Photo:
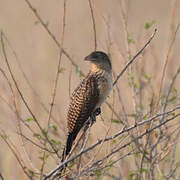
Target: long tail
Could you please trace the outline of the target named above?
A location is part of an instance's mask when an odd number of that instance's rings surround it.
[[[67,138],[66,145],[66,146],[63,151],[62,156],[61,162],[65,162],[64,161],[69,153],[70,153],[73,143],[79,131],[74,131],[70,133],[69,133]],[[56,176],[61,177],[62,172],[67,166],[67,164],[63,166],[58,172]]]
[[[70,132],[72,133],[69,133],[67,138],[66,145],[66,146],[63,151],[62,156],[61,162],[63,162],[66,157],[70,152],[74,141],[78,133],[74,132]]]

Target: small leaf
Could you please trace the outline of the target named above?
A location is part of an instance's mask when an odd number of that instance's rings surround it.
[[[122,121],[121,120],[113,119],[112,118],[112,122],[115,123],[122,123]]]
[[[45,25],[47,28],[49,24],[48,20],[45,24]]]
[[[65,70],[65,68],[60,68],[59,71],[59,73],[63,73]]]
[[[57,145],[60,145],[62,143],[59,141],[57,141],[53,139],[51,139],[51,142]]]
[[[52,124],[51,123],[49,127],[52,129],[52,130],[57,132],[57,126]]]
[[[135,82],[134,84],[134,88],[137,89],[138,87],[138,83]]]
[[[32,118],[28,118],[23,121],[27,122],[34,121],[34,119]]]
[[[134,43],[135,42],[133,38],[133,33],[132,33],[128,35],[128,41],[129,45],[130,43]]]
[[[108,164],[109,166],[113,166],[111,165],[115,162],[112,160],[110,160]]]
[[[77,67],[76,70],[76,74],[80,77],[82,77],[83,76],[79,67]]]
[[[116,139],[113,139],[112,144],[114,144],[118,141]]]
[[[136,117],[138,115],[135,113],[131,113],[133,114],[128,114],[129,117]]]
[[[30,170],[28,170],[31,176],[33,177],[35,174],[32,170],[28,169]]]
[[[154,23],[155,25],[156,21],[152,20],[151,22],[146,22],[144,28],[147,30],[151,28]]]
[[[37,25],[41,22],[38,21],[35,21],[34,24]]]
[[[38,133],[34,133],[34,135],[37,139],[41,140],[39,139],[42,139],[41,135]]]
[[[99,177],[103,174],[102,173],[100,169],[98,170],[96,170],[95,173],[97,177]]]
[[[47,131],[44,129],[42,129],[42,133],[46,138],[47,136]]]
[[[143,72],[143,76],[147,83],[150,83],[152,78],[152,77],[144,73]]]
[[[141,171],[143,173],[148,173],[149,172],[148,169],[142,168]]]
[[[74,163],[73,161],[69,163],[68,167],[71,168],[75,165],[75,161]]]

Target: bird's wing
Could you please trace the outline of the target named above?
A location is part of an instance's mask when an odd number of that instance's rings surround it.
[[[74,132],[77,136],[77,134],[84,124],[88,119],[91,114],[95,109],[97,102],[98,104],[99,96],[99,92],[96,77],[90,74],[81,82],[81,83],[77,88],[72,95],[71,101],[67,117],[68,121],[68,127],[69,133],[70,133]]]
[[[81,83],[75,90],[73,94],[72,93],[71,101],[67,116],[68,124],[68,135],[66,143],[66,148],[64,149],[62,157],[62,162],[64,159],[69,153],[72,147],[73,142],[75,139],[80,130],[88,119],[91,114],[95,109],[97,102],[98,104],[99,96],[99,92],[97,83],[96,79],[93,75],[89,74]]]

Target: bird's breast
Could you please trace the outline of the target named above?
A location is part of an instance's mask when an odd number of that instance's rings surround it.
[[[96,106],[96,108],[100,107],[103,102],[104,104],[104,102],[108,96],[111,90],[113,85],[112,84],[112,74],[108,72],[104,72],[102,73],[98,76],[97,81],[99,93],[99,100]]]

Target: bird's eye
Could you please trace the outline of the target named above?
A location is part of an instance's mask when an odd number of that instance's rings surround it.
[[[93,58],[97,59],[99,57],[97,56],[99,55],[95,54],[94,53]]]

